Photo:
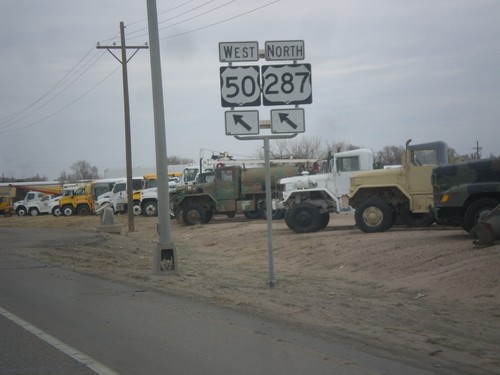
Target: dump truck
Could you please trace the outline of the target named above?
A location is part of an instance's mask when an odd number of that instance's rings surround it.
[[[432,174],[432,181],[434,197],[434,209],[438,222],[447,225],[458,226],[469,232],[480,222],[493,211],[500,202],[500,158],[472,160],[465,162],[440,166],[433,169]]]
[[[9,195],[0,195],[0,214],[2,214],[5,216],[11,216],[13,212],[13,209],[11,205],[11,200]]]
[[[243,213],[247,218],[252,219],[265,216],[265,203],[266,199],[265,186],[265,168],[246,168],[242,166],[223,166],[215,169],[213,177],[204,182],[195,182],[190,185],[179,185],[171,202],[172,210],[178,220],[186,225],[204,224],[209,222],[214,214],[224,214],[232,218],[236,213]],[[270,166],[271,180],[271,190],[277,199],[277,183],[281,178],[293,176],[299,174],[299,168],[295,166]]]
[[[59,198],[60,213],[65,216],[70,216],[75,214],[80,215],[91,215],[94,209],[94,196],[93,196],[91,183],[86,183],[84,184],[77,184],[64,189],[64,195]],[[57,210],[53,214],[58,217]]]
[[[310,172],[305,172],[300,176],[284,178],[279,181],[279,185],[283,200],[278,204],[283,207],[285,213],[284,218],[288,227],[297,233],[308,233],[323,229],[328,225],[331,213],[349,210],[349,206],[343,198],[349,193],[350,176],[359,171],[373,170],[373,152],[368,149],[357,149],[328,155],[324,173],[311,174]]]
[[[405,150],[402,156],[401,165],[397,167],[356,173],[350,178],[349,205],[355,209],[355,220],[357,227],[366,233],[381,232],[389,230],[398,219],[409,227],[425,227],[433,224],[435,220],[433,210],[433,190],[431,182],[432,169],[439,165],[448,164],[448,149],[446,143],[441,141],[411,145],[411,139],[406,142]]]

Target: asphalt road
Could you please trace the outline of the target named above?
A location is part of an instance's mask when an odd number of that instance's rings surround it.
[[[395,374],[418,375],[435,373],[409,365],[393,358],[383,358],[355,348],[353,344],[333,339],[325,339],[299,329],[191,299],[159,293],[80,274],[18,255],[20,248],[100,241],[95,233],[30,228],[27,235],[27,228],[0,228],[0,374],[203,374],[346,374]]]

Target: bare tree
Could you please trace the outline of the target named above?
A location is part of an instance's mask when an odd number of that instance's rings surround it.
[[[280,139],[271,142],[270,147],[270,157],[274,159],[286,159],[290,158],[299,159],[316,159],[321,158],[324,153],[324,151],[321,146],[321,140],[317,138],[302,137],[300,140]],[[256,156],[259,158],[264,158],[264,153],[262,147],[256,152]]]
[[[66,171],[62,171],[59,180],[62,182],[73,182],[83,180],[89,180],[99,178],[98,172],[98,168],[95,166],[91,166],[90,163],[84,160],[80,160],[73,163],[70,168],[74,172],[71,174],[67,174]]]
[[[183,158],[175,155],[173,156],[168,156],[167,161],[168,159],[168,164],[171,165],[189,164],[194,162],[193,159],[191,159]]]
[[[396,165],[401,164],[401,159],[405,149],[403,146],[397,146],[393,145],[391,146],[385,146],[382,150],[377,152],[375,156],[375,163],[382,165]]]

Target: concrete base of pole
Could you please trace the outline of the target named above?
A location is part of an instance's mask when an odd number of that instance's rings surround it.
[[[153,255],[153,274],[178,274],[177,259],[177,252],[175,246],[172,244],[162,244],[158,243]]]

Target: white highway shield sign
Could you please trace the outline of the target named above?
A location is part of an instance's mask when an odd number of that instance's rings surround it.
[[[221,101],[222,107],[261,106],[260,83],[260,73],[259,66],[239,66],[237,67],[229,66],[227,67],[220,67]]]
[[[291,64],[289,65],[266,65],[262,66],[263,104],[267,106],[297,104],[308,104],[312,103],[312,91],[311,68],[311,64]]]
[[[275,134],[282,133],[300,133],[305,132],[305,126],[304,111],[301,107],[297,109],[293,109],[271,110],[271,132]]]
[[[226,135],[252,135],[259,134],[259,112],[256,110],[252,111],[226,111],[225,114],[226,131]]]

